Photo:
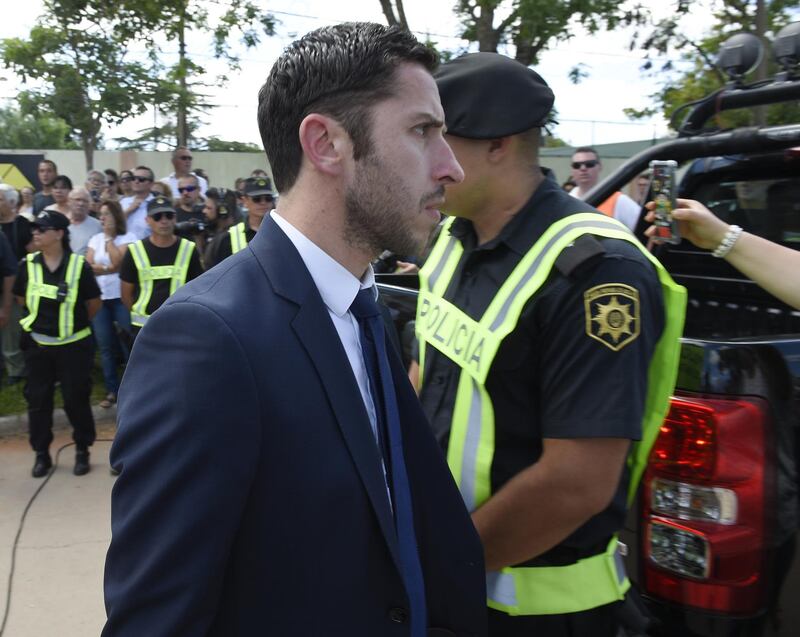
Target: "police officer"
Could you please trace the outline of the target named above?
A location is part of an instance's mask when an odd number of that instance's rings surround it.
[[[444,107],[448,141],[467,175],[463,183],[446,186],[448,219],[422,270],[416,327],[420,342],[421,400],[484,544],[491,635],[569,635],[616,636],[618,608],[630,584],[623,571],[616,538],[651,445],[665,413],[675,377],[686,295],[623,225],[563,192],[538,166],[539,137],[555,98],[538,73],[494,52],[465,55],[443,65],[435,75]]]
[[[246,179],[244,183],[243,202],[247,215],[245,220],[229,228],[228,237],[221,240],[216,251],[216,261],[207,265],[212,266],[244,248],[252,239],[258,230],[266,214],[275,207],[275,193],[269,178],[259,176]]]
[[[148,201],[146,222],[151,232],[150,236],[129,245],[120,267],[121,299],[131,312],[131,319],[134,335],[145,325],[149,317],[167,298],[188,281],[202,274],[202,268],[194,242],[175,236],[176,211],[170,200],[160,195]]]
[[[48,450],[53,438],[52,429],[53,397],[56,382],[60,383],[65,412],[73,429],[73,437],[76,447],[74,475],[83,475],[89,472],[89,448],[95,440],[95,425],[90,403],[93,356],[90,322],[101,306],[100,291],[90,267],[81,256],[70,251],[69,234],[69,220],[61,213],[47,210],[38,213],[32,225],[34,246],[36,250],[21,261],[13,293],[26,309],[20,323],[23,330],[22,346],[28,372],[24,393],[28,406],[29,436],[31,445],[36,454],[32,475],[37,478],[46,475],[53,464]]]

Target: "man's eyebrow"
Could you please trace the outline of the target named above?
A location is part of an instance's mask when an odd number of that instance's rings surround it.
[[[439,128],[444,128],[444,121],[433,115],[427,112],[420,112],[415,114],[410,118],[427,126]]]

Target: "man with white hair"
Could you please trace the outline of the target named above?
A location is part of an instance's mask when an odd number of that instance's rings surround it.
[[[182,146],[177,148],[173,151],[171,161],[175,171],[169,175],[159,180],[170,186],[173,194],[178,195],[179,179],[190,176],[196,177],[199,187],[201,196],[204,197],[208,186],[208,180],[192,171],[192,167],[193,157],[191,151],[187,148]]]
[[[96,234],[102,232],[102,225],[99,220],[89,215],[91,203],[91,196],[85,187],[73,188],[69,195],[70,220],[69,235],[70,247],[73,253],[85,256],[90,238]]]
[[[31,227],[27,219],[16,214],[17,205],[19,196],[17,190],[8,184],[0,184],[0,228],[10,247],[11,259],[16,263],[24,257],[33,248]],[[11,303],[7,315],[7,321],[5,327],[0,326],[2,333],[0,343],[7,374],[7,384],[13,385],[25,378],[25,367],[24,356],[19,346],[21,307],[15,303]]]

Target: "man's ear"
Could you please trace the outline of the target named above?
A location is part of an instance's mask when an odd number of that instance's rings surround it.
[[[486,153],[487,161],[491,164],[496,164],[501,162],[511,151],[512,141],[512,137],[508,136],[489,140]]]
[[[305,159],[318,171],[327,175],[339,175],[343,169],[343,161],[352,151],[350,138],[338,122],[331,118],[317,113],[311,113],[304,118],[300,125],[299,132],[299,138]]]

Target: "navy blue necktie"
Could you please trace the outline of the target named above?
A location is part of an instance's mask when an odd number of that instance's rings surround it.
[[[385,464],[391,486],[402,573],[410,603],[411,637],[423,637],[427,632],[427,626],[424,581],[417,548],[410,488],[403,453],[399,411],[386,349],[384,325],[374,295],[373,287],[360,290],[350,308],[359,323],[362,348],[377,416],[379,437],[387,438],[382,445]]]

